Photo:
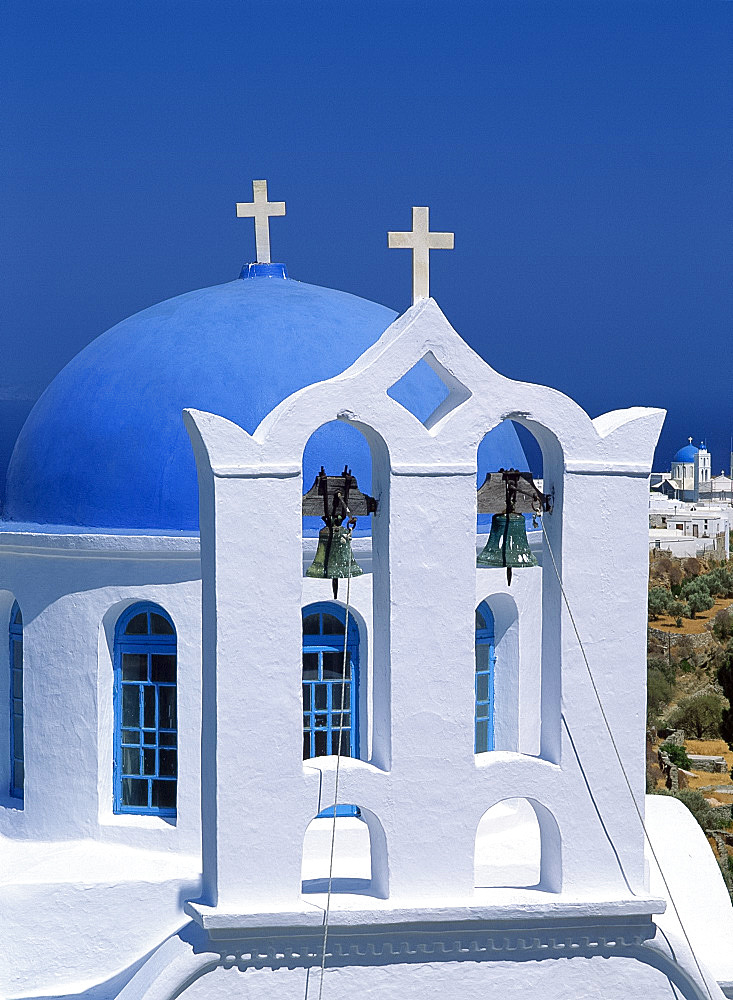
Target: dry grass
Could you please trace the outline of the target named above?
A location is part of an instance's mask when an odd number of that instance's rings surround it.
[[[726,760],[729,770],[723,774],[715,774],[708,772],[696,772],[694,777],[688,778],[688,787],[695,789],[707,786],[724,787],[729,788],[731,792],[723,793],[707,793],[719,799],[722,804],[733,804],[733,782],[730,776],[730,769],[733,765],[733,753],[729,750],[726,742],[722,740],[702,740],[686,739],[685,748],[688,754],[693,754],[723,756]]]
[[[701,634],[707,631],[706,626],[720,610],[730,607],[733,603],[733,598],[717,598],[710,610],[698,613],[695,619],[682,618],[682,626],[678,628],[675,623],[675,619],[667,615],[661,615],[657,621],[653,620],[649,622],[650,627],[677,634]]]

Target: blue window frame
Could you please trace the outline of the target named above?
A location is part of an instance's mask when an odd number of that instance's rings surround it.
[[[16,600],[11,609],[9,629],[10,679],[10,796],[22,799],[24,795],[24,745],[23,722],[24,711],[23,700],[23,622],[21,610]]]
[[[114,752],[114,812],[171,816],[176,814],[177,771],[177,640],[175,628],[169,615],[156,604],[140,603],[129,608],[118,620],[115,631],[114,654],[114,694],[115,716]]]
[[[349,616],[348,636],[345,637],[345,609],[333,603],[318,603],[303,609],[303,759],[327,755],[358,756],[359,692],[358,684],[359,664],[359,631],[353,616]],[[338,805],[337,815],[357,816],[357,808],[352,805]],[[333,816],[333,809],[325,809],[319,816]],[[344,647],[346,637],[346,657]]]
[[[494,622],[493,615],[486,602],[482,602],[476,610],[475,617],[475,752],[485,752],[494,749],[494,670],[496,659],[495,655]]]

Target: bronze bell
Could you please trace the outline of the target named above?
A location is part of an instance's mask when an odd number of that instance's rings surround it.
[[[354,558],[351,547],[352,530],[356,523],[356,515],[370,515],[377,511],[377,500],[359,491],[355,477],[346,465],[340,476],[327,476],[322,466],[312,487],[303,498],[302,511],[304,516],[320,515],[325,525],[320,531],[317,549],[313,562],[306,572],[306,577],[332,579],[334,598],[338,597],[338,580],[363,575],[363,571]]]
[[[353,578],[362,575],[363,571],[354,558],[351,548],[351,530],[342,524],[335,524],[329,527],[327,524],[319,533],[317,550],[313,562],[306,572],[306,577],[330,579],[334,581],[334,597],[337,596],[337,579]]]
[[[512,513],[501,513],[492,515],[491,531],[485,547],[477,558],[477,567],[506,567],[509,584],[511,581],[511,568],[537,566],[537,560],[532,552],[527,539],[525,518],[522,514]]]
[[[527,536],[525,519],[522,512],[530,512],[536,515],[544,511],[550,512],[552,508],[552,496],[541,493],[534,483],[531,474],[501,469],[496,473],[489,473],[477,496],[477,509],[480,514],[504,508],[503,512],[493,514],[490,534],[486,544],[477,558],[477,567],[505,567],[507,571],[507,582],[511,585],[512,569],[539,565],[530,547]]]

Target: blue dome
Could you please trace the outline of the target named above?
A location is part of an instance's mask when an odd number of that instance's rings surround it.
[[[695,457],[699,449],[690,443],[676,452],[673,461],[675,463],[694,463]]]
[[[126,319],[89,344],[57,376],[36,403],[18,437],[8,471],[4,516],[7,521],[117,529],[198,530],[198,487],[193,453],[180,413],[186,406],[223,415],[251,432],[277,404],[301,387],[335,376],[354,362],[397,317],[385,307],[349,294],[287,279],[249,275],[245,268],[242,279],[177,296]],[[337,423],[324,426],[309,440],[304,460],[304,482],[307,489],[321,464],[334,474],[349,462],[363,490],[370,489],[371,467],[368,444],[354,428]],[[514,428],[508,423],[495,429],[482,447],[482,466],[527,465]],[[446,391],[437,378],[438,386],[424,380],[405,385],[400,400],[420,415],[431,411]]]

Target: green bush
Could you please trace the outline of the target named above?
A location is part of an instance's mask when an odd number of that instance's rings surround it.
[[[654,620],[658,619],[660,615],[664,614],[672,601],[672,596],[668,588],[656,586],[651,588],[648,595],[648,612],[650,617]]]
[[[668,704],[672,699],[675,687],[674,682],[669,680],[665,673],[651,666],[647,670],[647,719],[650,720],[658,715],[662,707]]]
[[[714,739],[720,737],[722,718],[725,701],[718,695],[711,692],[698,694],[682,700],[677,708],[669,715],[668,724],[669,728],[679,728],[684,729],[687,735],[697,739]]]
[[[684,747],[671,743],[663,743],[660,748],[662,751],[666,752],[673,764],[687,770],[692,770],[692,765]]]
[[[699,589],[701,590],[694,590],[687,594],[687,602],[691,619],[695,618],[697,614],[708,610],[714,606],[714,600],[707,590]]]
[[[727,643],[733,636],[733,612],[731,608],[724,608],[717,612],[713,621],[713,633],[716,639],[722,643]]]
[[[682,624],[682,617],[690,617],[690,609],[687,602],[677,599],[673,599],[667,610],[670,615],[675,619],[675,623],[678,628],[681,628]]]

